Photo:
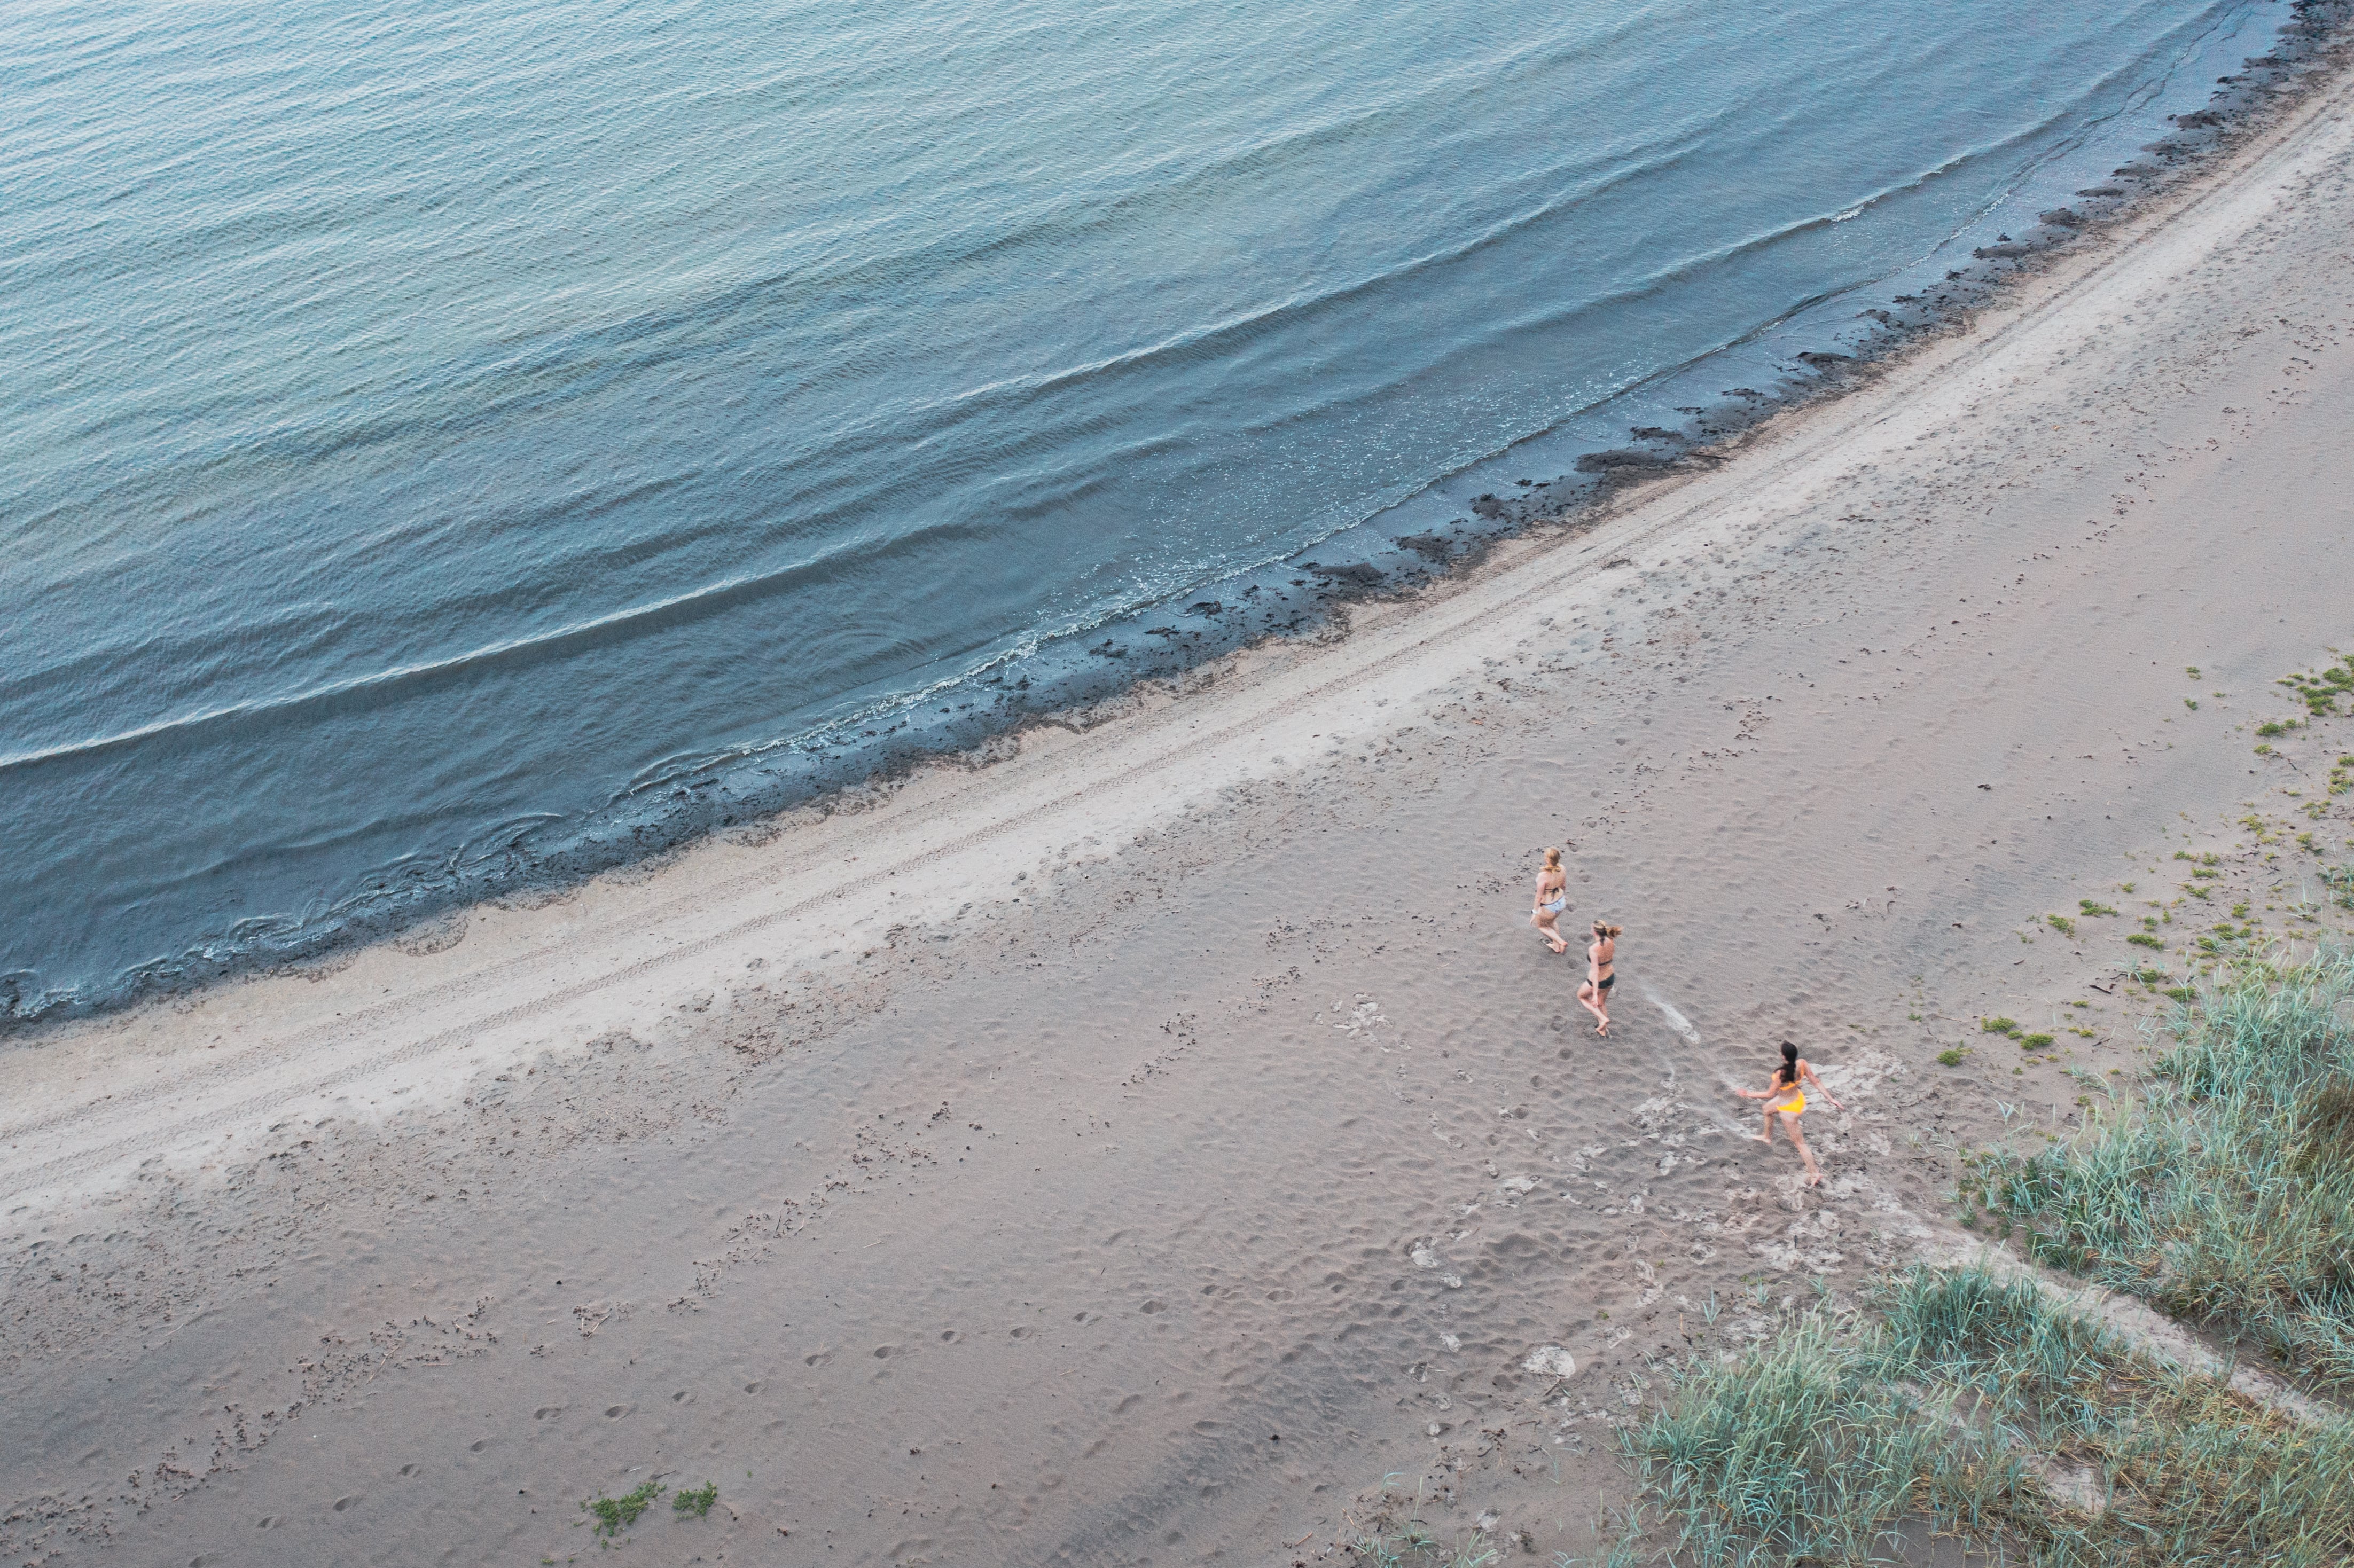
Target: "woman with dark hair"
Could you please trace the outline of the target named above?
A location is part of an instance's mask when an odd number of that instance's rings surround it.
[[[1743,1097],[1764,1100],[1764,1130],[1756,1140],[1772,1145],[1775,1116],[1780,1115],[1785,1133],[1799,1151],[1807,1174],[1806,1186],[1821,1185],[1823,1175],[1800,1128],[1799,1117],[1807,1107],[1805,1086],[1810,1083],[1835,1109],[1845,1110],[1842,1103],[1837,1100],[1792,1042],[1781,1043],[1782,1063],[1776,1067],[1766,1089],[1735,1091]]]
[[[1624,928],[1598,919],[1591,927],[1594,940],[1588,948],[1589,977],[1576,993],[1577,1000],[1597,1018],[1596,1034],[1606,1038],[1609,1021],[1607,1011],[1607,993],[1615,982],[1615,940]]]

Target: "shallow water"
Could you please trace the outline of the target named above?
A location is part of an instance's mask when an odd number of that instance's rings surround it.
[[[394,2],[373,6],[69,5],[18,11],[0,45],[0,295],[1,772],[6,789],[0,1005],[107,997],[742,817],[960,726],[952,739],[1123,675],[1122,617],[1193,603],[1204,626],[1303,550],[1444,523],[1514,461],[1555,462],[1796,346],[1794,322],[1827,347],[1884,288],[2115,160],[2265,41],[2282,8],[2228,4],[1571,5],[716,6]]]

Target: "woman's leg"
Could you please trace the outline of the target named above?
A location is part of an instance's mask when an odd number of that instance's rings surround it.
[[[1773,1141],[1774,1118],[1776,1113],[1769,1107],[1763,1110],[1763,1130],[1756,1140],[1770,1146]]]
[[[1567,945],[1558,933],[1556,914],[1541,906],[1532,914],[1532,921],[1553,951],[1557,954],[1567,950]]]
[[[1606,1036],[1610,1021],[1607,1011],[1610,993],[1608,988],[1596,987],[1596,1011],[1600,1022],[1597,1027],[1597,1034]]]
[[[1822,1173],[1800,1128],[1798,1117],[1784,1112],[1786,1133],[1797,1146],[1808,1174],[1807,1186],[1821,1185],[1823,1180]]]
[[[1596,1001],[1596,992],[1590,980],[1580,985],[1576,999],[1598,1020],[1597,1033],[1607,1024],[1607,1013]]]

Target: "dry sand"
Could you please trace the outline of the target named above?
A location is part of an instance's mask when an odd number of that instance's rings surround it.
[[[1630,495],[1600,527],[1532,536],[1411,601],[1361,607],[1347,634],[1257,651],[1089,726],[1031,732],[988,767],[954,768],[536,904],[489,907],[338,961],[32,1037],[0,1054],[6,1278],[0,1543],[11,1563],[527,1563],[594,1552],[578,1502],[649,1479],[720,1487],[709,1519],[680,1523],[659,1503],[623,1548],[643,1563],[1284,1563],[1325,1559],[1389,1474],[1455,1531],[1490,1515],[1517,1553],[1584,1550],[1620,1480],[1610,1432],[1662,1390],[1651,1359],[1766,1332],[1781,1311],[1950,1238],[1951,1147],[2065,1130],[2094,1081],[2129,1082],[2157,1001],[2127,979],[2135,918],[2167,905],[2165,968],[2237,900],[2271,934],[2342,927],[2313,869],[2344,863],[2354,829],[2318,758],[2354,747],[2354,724],[2296,732],[2257,757],[2247,727],[2294,712],[2273,679],[2354,642],[2354,88],[2342,79],[2205,178],[1856,393],[1771,427],[1716,470]],[[1624,922],[1613,1040],[1596,1042],[1572,996],[1579,972],[1524,925],[1537,851],[1569,844],[1574,929],[1598,914]],[[1748,1142],[1753,1085],[1788,1035],[1851,1108],[1808,1118],[1829,1186],[1801,1192],[1794,1157]],[[2208,902],[2183,902],[2178,849],[2221,856]],[[2047,1054],[1978,1032],[1994,1012],[2056,1035]],[[2112,904],[2066,935],[2038,916]]]

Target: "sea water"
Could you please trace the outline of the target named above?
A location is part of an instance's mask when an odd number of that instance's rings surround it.
[[[2284,9],[2244,2],[1440,0],[912,0],[897,5],[518,0],[27,3],[0,28],[0,1011],[105,1001],[675,841],[1128,677],[1140,611],[1214,621],[1246,580],[1347,537],[1425,529],[1543,445],[1620,439],[1645,390],[1811,323],[1825,345],[1888,285],[2127,152],[2265,40]],[[1221,646],[1170,629],[1156,647]]]

